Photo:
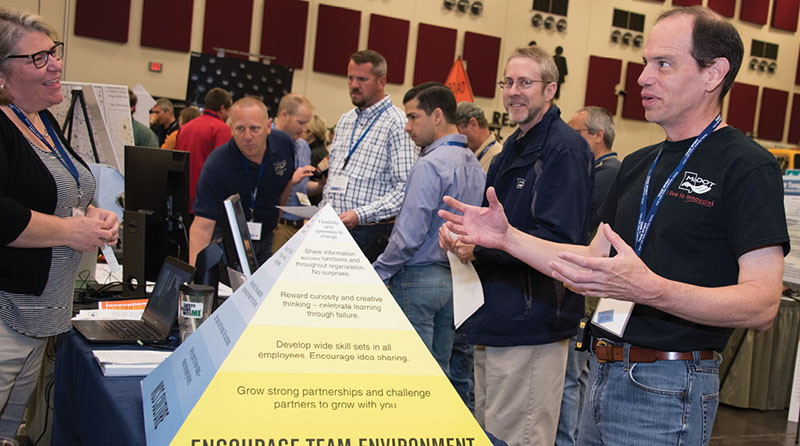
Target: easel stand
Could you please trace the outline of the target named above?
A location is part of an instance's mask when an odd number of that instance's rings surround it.
[[[62,130],[66,138],[68,143],[71,143],[74,123],[74,112],[76,103],[80,103],[81,110],[83,115],[84,121],[86,125],[95,163],[99,163],[100,161],[98,152],[91,123],[87,109],[83,89],[73,89],[71,92],[71,100],[70,105]]]

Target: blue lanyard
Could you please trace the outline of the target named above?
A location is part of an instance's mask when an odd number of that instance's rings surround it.
[[[42,121],[55,146],[55,149],[50,145],[42,134],[34,127],[32,123],[18,107],[13,104],[8,104],[17,116],[38,139],[53,153],[56,158],[72,176],[76,182],[80,197],[82,197],[82,192],[80,184],[78,170],[68,155],[60,140],[54,131],[48,120],[40,115]]]
[[[467,148],[467,144],[465,142],[453,140],[443,141],[442,143],[430,148],[429,150],[424,150],[424,155],[421,156],[425,156],[427,155],[436,149],[440,147],[447,146],[456,146],[464,148]]]
[[[638,221],[636,229],[636,235],[634,248],[637,255],[641,254],[643,243],[648,233],[655,215],[666,192],[679,173],[683,170],[689,159],[697,147],[703,142],[706,137],[714,131],[721,121],[721,115],[718,114],[714,119],[695,139],[687,150],[677,167],[671,173],[657,195],[648,212],[647,207],[648,193],[650,180],[656,165],[659,160],[664,148],[663,144],[651,166],[644,183],[641,201]]]
[[[477,156],[477,160],[478,158],[479,162],[482,158],[488,151],[496,142],[496,140],[495,140],[490,143],[490,144],[486,146],[482,152]]]
[[[254,216],[255,204],[259,185],[262,178],[263,173],[266,162],[264,158],[266,157],[266,152],[262,158],[256,183],[254,189],[251,183],[250,173],[250,169],[248,159],[240,151],[240,154],[243,160],[248,186],[248,190],[251,192],[250,209],[251,214],[250,217],[250,221],[254,221]]]
[[[353,140],[358,122],[358,117],[352,130],[350,140],[350,145],[351,147],[342,167],[346,168],[350,158],[365,137],[369,132],[383,112],[387,110],[392,104],[389,102],[377,112],[375,116],[365,131],[361,135],[358,139],[354,145]]]

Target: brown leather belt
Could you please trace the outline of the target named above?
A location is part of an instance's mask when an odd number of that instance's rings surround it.
[[[693,356],[692,352],[669,352],[634,346],[631,346],[629,352],[629,361],[650,363],[661,360],[692,360]],[[624,361],[624,347],[607,344],[604,340],[593,340],[593,351],[599,363],[610,363]],[[714,359],[716,353],[712,350],[700,350],[699,355],[701,360]]]
[[[285,225],[295,228],[302,228],[304,225],[304,220],[290,220],[283,218],[279,218],[279,223]]]

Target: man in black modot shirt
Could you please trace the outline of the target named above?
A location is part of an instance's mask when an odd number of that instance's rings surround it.
[[[537,239],[510,227],[492,188],[487,191],[489,209],[466,206],[446,197],[445,201],[464,216],[439,211],[450,222],[447,226],[465,242],[502,249],[582,294],[635,303],[629,321],[621,337],[593,324],[591,370],[579,435],[579,444],[707,444],[717,408],[719,351],[723,349],[734,327],[769,329],[779,307],[782,286],[783,258],[790,248],[784,213],[781,175],[775,159],[767,151],[720,119],[722,99],[732,84],[742,60],[743,46],[735,27],[705,7],[671,9],[659,17],[643,52],[645,67],[639,79],[646,118],[664,128],[666,141],[640,150],[626,157],[600,211],[602,223],[590,246],[563,245]],[[599,322],[619,316],[606,312]],[[453,243],[443,236],[439,242],[444,246]]]

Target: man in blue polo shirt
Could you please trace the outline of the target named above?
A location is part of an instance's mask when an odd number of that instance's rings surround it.
[[[189,256],[190,262],[193,266],[198,253],[209,244],[214,234],[217,220],[224,217],[222,210],[222,202],[231,195],[239,193],[259,264],[270,258],[273,233],[277,223],[278,213],[276,206],[286,202],[291,185],[312,174],[315,168],[309,166],[294,169],[294,142],[289,135],[279,131],[271,132],[266,106],[258,98],[246,97],[235,102],[231,108],[232,139],[212,152],[203,167],[198,181],[194,206],[195,218],[190,229],[189,239],[190,251]]]
[[[457,195],[462,200],[476,204],[481,202],[485,179],[485,174],[475,156],[467,146],[467,137],[458,134],[455,123],[456,101],[451,91],[441,83],[429,82],[416,86],[407,92],[403,100],[407,119],[406,131],[416,145],[423,147],[420,157],[411,170],[406,184],[405,199],[386,248],[373,265],[381,279],[388,283],[390,290],[407,317],[446,374],[449,370],[449,362],[454,336],[452,281],[446,253],[438,246],[438,231],[444,220],[437,215],[437,210],[448,208],[441,199],[445,195]]]

